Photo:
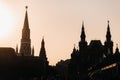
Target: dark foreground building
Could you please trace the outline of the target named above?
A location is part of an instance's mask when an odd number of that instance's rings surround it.
[[[42,78],[43,79],[47,78],[48,72],[49,72],[48,68],[49,70],[48,62],[38,56],[39,57],[29,56],[17,56],[14,50],[15,49],[9,48],[0,48],[0,79],[3,80],[25,80],[34,79],[34,78],[38,79],[38,80]]]
[[[20,52],[18,52],[18,46],[16,47],[16,51],[12,48],[7,48],[7,47],[5,48],[1,47],[0,50],[0,80],[44,80],[46,79],[48,74],[50,74],[51,67],[47,64],[49,63],[47,60],[45,46],[44,38],[42,39],[40,52],[39,55],[40,56],[34,56],[34,46],[31,50],[31,45],[30,32],[28,18],[27,8],[28,8],[26,5],[26,10],[24,23],[22,31],[22,37],[21,41]]]

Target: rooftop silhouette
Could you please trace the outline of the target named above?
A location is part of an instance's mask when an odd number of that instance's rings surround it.
[[[73,52],[71,52],[71,58],[64,61],[61,60],[61,61],[56,64],[56,66],[50,66],[47,57],[45,46],[45,41],[44,37],[42,38],[40,51],[39,56],[34,56],[34,45],[31,49],[30,29],[29,25],[28,16],[27,10],[28,6],[26,6],[26,9],[24,22],[22,31],[22,35],[20,48],[20,52],[19,53],[18,46],[17,44],[16,47],[16,52],[13,48],[3,47],[0,48],[0,79],[5,80],[9,80],[7,79],[14,80],[96,80],[100,79],[105,80],[115,80],[115,79],[119,80],[120,78],[119,76],[120,74],[119,70],[120,64],[119,65],[120,59],[120,55],[118,47],[118,45],[117,45],[115,53],[113,51],[113,46],[112,35],[110,29],[109,20],[108,23],[106,34],[106,39],[103,45],[101,42],[101,40],[91,40],[90,44],[88,46],[88,43],[86,39],[87,35],[86,36],[84,22],[82,22],[82,26],[79,44],[78,42],[79,47],[77,50],[74,44]],[[114,66],[110,66],[114,64]]]

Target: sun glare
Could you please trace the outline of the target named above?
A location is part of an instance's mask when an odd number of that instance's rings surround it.
[[[13,17],[9,9],[6,7],[2,5],[0,5],[0,38],[3,37],[1,38],[8,36],[11,32],[13,28]]]

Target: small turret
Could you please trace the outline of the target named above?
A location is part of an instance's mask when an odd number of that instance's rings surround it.
[[[44,36],[41,43],[41,47],[39,55],[39,57],[42,59],[40,60],[47,61],[46,52],[45,47]]]
[[[116,49],[115,54],[119,54],[118,44],[116,44]]]
[[[76,51],[77,51],[75,47],[75,43],[74,45],[73,52],[72,51],[71,58],[75,56],[76,55]]]

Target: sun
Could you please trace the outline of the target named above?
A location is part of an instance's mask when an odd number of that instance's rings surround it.
[[[3,37],[1,38],[5,37],[11,33],[13,26],[13,17],[9,9],[6,7],[2,5],[0,5],[0,38]]]

